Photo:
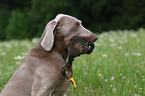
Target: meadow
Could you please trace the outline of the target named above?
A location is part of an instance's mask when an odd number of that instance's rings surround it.
[[[83,55],[75,59],[73,66],[74,78],[77,84],[77,88],[75,89],[71,83],[66,94],[66,96],[145,96],[145,31],[144,29],[140,29],[136,31],[132,30],[116,31],[110,31],[106,33],[103,33],[98,35],[99,39],[95,42],[95,48],[92,54],[88,55]],[[25,56],[30,49],[31,47],[35,46],[35,45],[39,39],[35,38],[31,40],[15,40],[0,42],[0,93],[4,87],[16,69],[21,63],[25,57]]]

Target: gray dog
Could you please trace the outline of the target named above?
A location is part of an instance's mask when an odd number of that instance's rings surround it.
[[[47,24],[45,29],[37,45],[30,50],[22,63],[17,69],[1,93],[0,96],[62,96],[66,91],[69,85],[69,80],[65,79],[61,72],[63,70],[62,69],[66,63],[66,61],[68,53],[68,46],[69,42],[72,37],[77,36],[84,38],[90,42],[93,42],[97,40],[97,39],[96,35],[82,26],[81,21],[71,16],[66,15],[62,14],[58,14],[55,19],[51,21]]]

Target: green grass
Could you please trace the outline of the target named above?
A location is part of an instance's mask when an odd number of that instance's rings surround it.
[[[74,78],[77,84],[78,88],[76,89],[74,88],[72,84],[71,83],[69,89],[66,94],[68,96],[145,96],[145,29],[141,29],[137,31],[119,31],[115,32],[111,31],[109,33],[105,33],[98,35],[99,38],[95,45],[96,46],[92,54],[88,55],[84,55],[77,58],[75,60],[73,64]],[[0,93],[12,75],[13,73],[22,61],[24,56],[28,52],[31,47],[35,45],[37,40],[33,39],[35,40],[29,41],[30,40],[16,41],[4,42],[0,42]],[[98,75],[101,74],[101,76]]]

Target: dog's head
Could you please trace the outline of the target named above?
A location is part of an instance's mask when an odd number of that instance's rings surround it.
[[[79,20],[71,16],[62,14],[58,14],[60,15],[57,15],[55,19],[51,21],[46,25],[44,38],[43,39],[41,43],[41,45],[45,50],[50,51],[52,49],[54,42],[55,35],[56,35],[63,38],[66,46],[68,46],[69,43],[71,38],[75,36],[83,38],[92,43],[97,40],[97,36],[93,33],[82,26],[82,21]]]

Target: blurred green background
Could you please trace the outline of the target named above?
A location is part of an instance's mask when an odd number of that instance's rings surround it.
[[[83,25],[91,31],[100,33],[104,31],[122,29],[120,30],[128,29],[132,29],[145,28],[145,0],[93,0],[0,0],[0,40],[22,39],[26,38],[30,39],[34,37],[38,37],[41,35],[46,24],[56,16],[56,15],[61,13],[70,15],[75,17],[83,21]]]

